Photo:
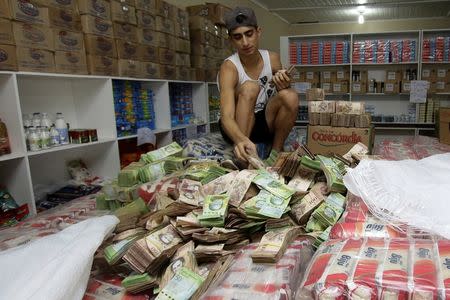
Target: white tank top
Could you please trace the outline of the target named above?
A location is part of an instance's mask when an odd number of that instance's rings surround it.
[[[275,87],[270,87],[268,83],[272,80],[272,69],[270,61],[269,51],[265,50],[259,50],[261,56],[263,60],[263,69],[258,77],[258,81],[261,88],[257,99],[254,112],[258,112],[264,108],[269,98],[273,96],[276,92]],[[242,64],[237,52],[225,59],[232,62],[235,66],[237,70],[239,79],[238,86],[242,85],[245,81],[256,81],[249,77],[245,71]]]

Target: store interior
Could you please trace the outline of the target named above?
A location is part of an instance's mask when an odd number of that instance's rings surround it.
[[[0,0],[0,299],[450,299],[450,219],[446,215],[450,185],[450,1],[291,0],[180,1],[180,0]],[[294,119],[273,117],[269,105],[293,94],[298,104],[290,112]],[[246,77],[260,86],[249,104],[250,117],[242,122],[242,87]],[[264,141],[254,140],[254,133],[267,130],[254,118],[261,111],[268,133],[261,134]],[[281,127],[289,129],[279,150],[275,140]],[[264,111],[257,110],[263,88]],[[248,133],[240,124],[251,124]]]

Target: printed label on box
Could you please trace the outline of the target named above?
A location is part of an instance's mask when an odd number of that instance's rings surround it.
[[[326,71],[322,73],[324,74],[323,75],[324,79],[331,79],[331,72],[327,71]]]
[[[388,80],[396,80],[396,72],[388,72]]]
[[[314,78],[314,72],[306,72],[306,79],[311,80],[315,79]]]
[[[331,83],[322,83],[322,86],[323,90],[328,91],[332,90],[331,89]]]
[[[422,72],[422,78],[429,78],[431,74],[431,71],[428,69],[424,69]]]
[[[359,83],[353,83],[352,87],[354,92],[361,92],[361,84]]]
[[[385,91],[388,92],[393,92],[394,90],[394,84],[392,83],[386,83],[385,86]]]
[[[337,71],[337,79],[344,79],[345,78],[344,71]]]
[[[444,82],[436,82],[436,89],[439,90],[445,90],[445,87],[446,83]]]
[[[446,76],[446,69],[438,69],[437,72],[437,77],[440,78],[445,78]]]
[[[411,84],[408,82],[409,83],[404,83],[403,86],[403,90],[406,91],[410,91]]]
[[[338,84],[333,84],[333,92],[341,92],[341,85],[340,83]]]

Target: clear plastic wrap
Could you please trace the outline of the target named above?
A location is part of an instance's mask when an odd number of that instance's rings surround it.
[[[285,253],[279,261],[275,264],[261,264],[252,262],[251,253],[257,248],[257,244],[252,244],[247,246],[236,255],[234,263],[219,282],[205,293],[201,299],[205,300],[246,299],[292,299],[293,295],[293,291],[297,286],[311,258],[313,251],[310,242],[304,239],[297,239],[287,249]]]
[[[400,300],[413,299],[447,299],[450,294],[449,266],[450,242],[415,239],[405,239],[401,238],[389,239],[364,238],[364,239],[330,240],[322,244],[317,251],[296,294],[295,298],[299,300],[316,299],[358,299],[362,300],[383,299],[396,299]]]

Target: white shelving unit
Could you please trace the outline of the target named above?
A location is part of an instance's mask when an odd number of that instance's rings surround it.
[[[408,114],[409,106],[409,93],[387,94],[389,93],[352,93],[352,72],[360,70],[368,72],[368,80],[373,79],[380,81],[386,82],[386,70],[401,71],[408,69],[413,69],[417,70],[417,79],[421,79],[422,67],[429,65],[434,68],[442,66],[450,68],[450,62],[426,62],[422,60],[422,55],[423,41],[426,37],[443,36],[450,36],[450,30],[422,30],[391,32],[358,33],[340,34],[307,35],[285,36],[280,37],[280,51],[281,61],[284,66],[290,65],[290,55],[289,51],[291,42],[316,41],[336,41],[345,40],[350,42],[350,63],[313,65],[309,64],[295,64],[298,70],[320,72],[324,70],[349,70],[350,74],[349,83],[349,96],[347,100],[351,101],[364,101],[366,104],[375,106],[376,114],[397,115]],[[402,40],[406,39],[415,41],[416,45],[415,59],[410,62],[384,63],[362,63],[353,61],[353,45],[355,41],[365,41],[374,39],[385,40]],[[383,135],[410,134],[417,134],[422,130],[426,131],[433,130],[434,123],[423,123],[419,122],[419,104],[413,104],[416,108],[415,122],[408,123],[404,122],[374,122],[377,134]],[[430,95],[434,97],[439,96],[439,100],[442,106],[450,106],[450,92],[441,92]],[[346,100],[346,99],[342,94],[333,94],[331,93],[326,95],[327,99]],[[305,104],[304,95],[299,93],[301,105]]]
[[[36,199],[35,190],[41,187],[65,182],[69,177],[66,166],[67,161],[82,158],[94,175],[112,178],[116,176],[120,169],[118,141],[137,137],[137,135],[117,137],[113,92],[113,80],[125,80],[140,81],[143,86],[152,89],[154,93],[155,131],[158,147],[172,142],[172,130],[206,125],[209,133],[208,83],[196,81],[178,81],[154,79],[142,79],[100,76],[0,71],[0,116],[7,126],[12,153],[7,155],[0,156],[0,184],[7,188],[19,204],[28,204],[31,214],[36,214]],[[98,142],[83,144],[70,144],[36,152],[27,151],[26,147],[22,116],[34,112],[47,112],[54,116],[58,112],[62,112],[71,128],[97,128]],[[170,84],[174,82],[192,84],[194,115],[204,121],[200,124],[179,126],[172,129],[170,111]]]

